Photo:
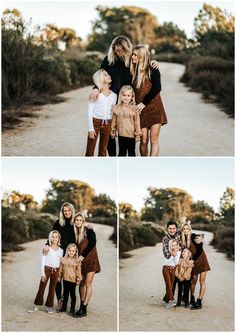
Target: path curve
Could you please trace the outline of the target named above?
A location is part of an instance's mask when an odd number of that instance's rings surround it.
[[[120,260],[120,271],[119,275],[120,287],[120,330],[123,331],[225,331],[234,331],[234,262],[226,259],[225,255],[221,253],[217,253],[209,243],[212,238],[212,233],[204,232],[205,236],[204,250],[205,250],[211,267],[211,271],[207,273],[207,287],[202,309],[197,311],[192,311],[183,307],[172,308],[168,309],[164,308],[162,300],[164,294],[165,286],[162,274],[162,265],[163,261],[162,244],[158,243],[155,247],[146,247],[130,251],[131,258]]]
[[[2,331],[46,331],[44,332],[56,331],[116,331],[117,323],[117,250],[114,244],[108,238],[114,229],[109,226],[94,224],[94,229],[97,235],[97,245],[102,271],[94,277],[94,291],[88,309],[88,316],[83,318],[73,318],[65,313],[57,313],[50,315],[42,310],[36,313],[30,314],[25,311],[31,307],[36,294],[40,277],[40,255],[42,247],[45,243],[44,239],[23,244],[25,251],[17,252],[11,252],[6,256],[2,265]],[[79,302],[79,297],[77,297],[77,309]],[[78,296],[78,289],[75,294]]]
[[[160,63],[160,69],[162,77],[162,95],[168,118],[168,125],[162,127],[160,142],[160,155],[165,156],[233,156],[234,152],[234,120],[229,118],[216,105],[204,102],[200,94],[188,91],[190,90],[178,81],[184,71],[184,66],[179,64],[165,63]],[[87,100],[92,87],[86,87],[61,94],[68,100],[58,104],[43,106],[40,111],[34,112],[40,117],[28,119],[24,125],[14,130],[8,130],[3,132],[2,139],[2,154],[5,156],[84,156],[86,147],[87,129]]]

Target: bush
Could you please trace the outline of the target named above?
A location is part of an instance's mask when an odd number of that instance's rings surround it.
[[[213,247],[217,249],[221,252],[226,253],[227,257],[231,259],[234,259],[234,227],[227,227],[223,226],[214,232],[214,236],[211,242],[211,245],[213,245]]]
[[[119,251],[121,256],[123,256],[123,253],[133,249],[145,246],[155,246],[158,241],[159,243],[164,235],[164,228],[161,227],[151,222],[134,222],[125,220],[120,222],[119,231]]]

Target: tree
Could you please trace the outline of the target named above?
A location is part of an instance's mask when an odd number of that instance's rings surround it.
[[[193,223],[209,223],[213,221],[215,216],[215,213],[213,208],[206,202],[202,200],[198,200],[198,201],[193,203],[191,206],[191,212],[189,216],[188,217],[192,222]]]
[[[133,208],[132,204],[124,202],[121,202],[119,205],[119,214],[120,218],[127,220],[128,219],[138,219],[138,215],[136,210]]]
[[[226,191],[224,192],[222,197],[220,199],[220,213],[223,219],[223,223],[227,225],[234,225],[234,219],[235,201],[235,192],[233,188],[227,187]]]
[[[92,199],[92,205],[88,212],[88,215],[92,214],[92,217],[98,217],[96,216],[107,217],[114,217],[116,214],[116,205],[115,201],[111,199],[108,195],[104,194],[98,194],[100,195],[96,196]]]
[[[2,206],[4,207],[17,208],[23,210],[31,209],[36,210],[37,208],[37,202],[35,201],[33,196],[29,194],[21,194],[20,192],[16,191],[12,191],[10,194],[6,193],[3,195]]]
[[[91,186],[84,182],[77,180],[67,180],[69,181],[54,179],[50,179],[51,187],[47,190],[46,195],[46,199],[43,201],[41,211],[58,215],[59,210],[61,206],[64,202],[69,202],[74,205],[76,211],[84,212],[85,213],[91,208],[94,196],[95,196],[94,190]]]
[[[184,31],[182,30],[176,25],[171,22],[164,22],[164,24],[157,27],[155,30],[156,37],[155,42],[155,48],[156,52],[179,52],[184,49],[186,48],[188,41],[187,37]]]
[[[186,191],[176,188],[171,188],[161,189],[163,188],[148,187],[149,195],[145,200],[145,206],[142,210],[142,215],[141,219],[143,220],[163,222],[163,224],[167,220],[171,218],[175,219],[178,223],[184,217],[188,216],[191,209],[192,198]]]
[[[131,6],[113,7],[111,8],[107,7],[99,6],[95,9],[98,11],[99,18],[93,22],[92,34],[88,37],[88,50],[95,50],[103,52],[107,52],[108,49],[113,39],[119,35],[125,35],[131,40],[133,44],[152,44],[155,38],[154,30],[157,26],[157,18],[148,11],[139,7]]]

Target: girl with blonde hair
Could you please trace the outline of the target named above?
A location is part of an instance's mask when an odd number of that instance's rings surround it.
[[[114,138],[118,132],[119,152],[118,156],[128,156],[135,156],[135,142],[140,140],[141,132],[140,125],[140,121],[139,114],[134,111],[135,97],[133,88],[129,85],[126,85],[121,88],[118,98],[118,104],[112,107],[113,113],[111,128],[111,136]]]
[[[101,68],[107,71],[107,72],[111,77],[112,82],[110,88],[114,93],[118,95],[121,87],[125,85],[131,85],[132,81],[132,77],[130,71],[130,63],[132,52],[132,44],[129,38],[125,36],[121,35],[113,40],[109,48],[108,55],[104,59],[101,64]],[[116,144],[115,140],[110,135],[108,146],[108,150],[109,156],[116,156]],[[99,94],[99,90],[95,86],[93,90],[89,97],[90,101],[95,101]],[[158,63],[153,59],[150,63],[152,68],[158,68]]]
[[[85,218],[83,214],[77,213],[74,219],[74,228],[76,240],[76,243],[78,247],[78,253],[79,255],[78,260],[81,262],[82,280],[79,287],[80,298],[81,302],[80,305],[80,309],[75,313],[75,317],[82,317],[87,315],[87,306],[92,295],[92,286],[94,275],[101,270],[96,247],[96,235],[93,229],[88,229],[85,224]]]
[[[100,69],[93,74],[93,80],[99,90],[99,96],[95,102],[89,102],[88,107],[88,133],[86,153],[85,156],[93,156],[98,136],[99,136],[99,143],[98,156],[106,156],[106,154],[109,138],[111,126],[112,112],[112,106],[116,104],[117,96],[114,92],[111,91],[109,87],[111,82],[111,77],[104,69]]]
[[[78,258],[78,251],[76,243],[70,243],[67,247],[65,255],[61,260],[58,279],[60,281],[63,277],[63,284],[64,296],[62,306],[59,312],[65,312],[67,309],[68,298],[70,293],[71,305],[70,309],[69,314],[74,315],[75,313],[76,297],[75,293],[76,287],[82,279],[81,270],[81,264]]]
[[[63,255],[63,251],[60,247],[60,242],[61,238],[60,233],[56,230],[52,230],[49,234],[49,250],[47,255],[42,255],[41,262],[41,278],[38,291],[36,297],[34,301],[34,305],[33,309],[27,311],[31,313],[37,311],[39,306],[43,305],[44,301],[43,298],[45,289],[49,280],[50,281],[47,299],[45,305],[49,314],[52,314],[53,312],[54,295],[59,273],[60,260]]]
[[[150,151],[150,156],[159,156],[159,147],[158,143],[161,126],[167,124],[167,119],[166,115],[160,94],[161,88],[160,74],[159,70],[150,67],[150,55],[147,47],[143,45],[138,45],[133,48],[130,69],[132,76],[132,85],[134,89],[137,104],[135,108],[136,111],[141,113],[140,116],[142,136],[140,147],[140,152],[141,156],[148,156],[148,151],[149,135],[150,137],[150,142],[151,146]]]

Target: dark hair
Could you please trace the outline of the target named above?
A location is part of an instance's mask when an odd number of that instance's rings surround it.
[[[167,222],[167,228],[171,225],[175,225],[177,229],[177,223],[173,220],[171,220]]]

